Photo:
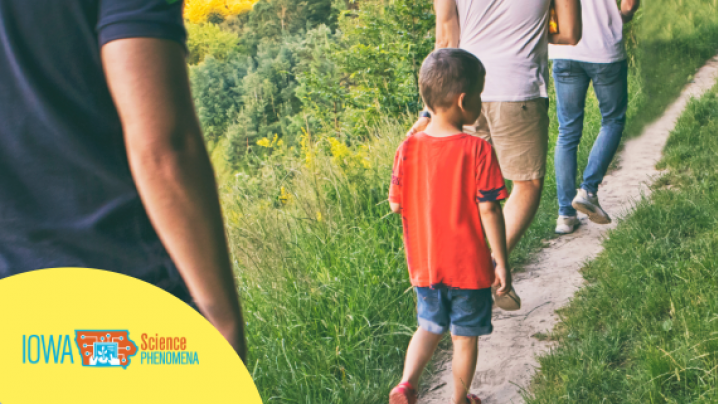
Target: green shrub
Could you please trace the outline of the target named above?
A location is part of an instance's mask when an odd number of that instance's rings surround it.
[[[192,68],[192,83],[203,127],[214,148],[213,159],[229,163],[221,169],[222,198],[246,311],[250,346],[250,370],[264,399],[296,403],[381,403],[398,379],[408,338],[415,327],[414,301],[406,271],[399,217],[391,216],[385,202],[393,154],[419,107],[414,72],[433,42],[431,3],[425,0],[415,5],[407,0],[375,1],[334,5],[341,15],[335,25],[313,25],[308,30],[278,31],[274,4],[260,2],[251,13],[223,26],[241,36],[239,48],[223,62],[211,57]],[[631,58],[629,122],[633,134],[663,109],[694,71],[709,55],[711,37],[710,16],[690,35],[681,37],[690,57],[674,63],[681,51],[655,41],[639,32],[650,19],[640,15],[626,30]],[[512,261],[519,264],[553,235],[557,206],[552,152],[557,135],[554,95],[551,90],[551,147],[542,205],[531,228],[512,255]],[[579,170],[584,168],[593,142],[598,134],[601,119],[595,95],[589,94],[584,134],[579,150]],[[623,340],[618,337],[592,347],[613,361],[622,358]],[[249,28],[269,33],[263,43],[257,35],[243,37]],[[643,6],[658,8],[668,0],[656,0]],[[590,380],[603,384],[595,371]]]
[[[187,23],[186,26],[188,34],[188,45],[189,54],[188,63],[195,64],[202,62],[205,58],[210,56],[219,60],[224,60],[237,49],[239,39],[235,34],[224,31],[217,25],[210,23],[200,23],[202,24]]]

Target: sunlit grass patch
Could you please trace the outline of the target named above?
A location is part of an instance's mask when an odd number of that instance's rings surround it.
[[[691,103],[672,134],[661,166],[670,170],[663,183],[673,183],[674,187],[657,189],[650,199],[639,203],[634,214],[613,231],[605,244],[606,250],[583,270],[590,284],[564,312],[560,347],[540,360],[541,370],[534,379],[527,403],[714,403],[718,401],[718,264],[718,169],[715,162],[718,145],[718,97],[712,92],[699,101]]]

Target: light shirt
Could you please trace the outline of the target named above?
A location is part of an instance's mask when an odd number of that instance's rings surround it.
[[[563,46],[549,45],[549,54],[551,59],[564,59],[594,63],[612,63],[627,59],[623,41],[623,24],[620,12],[615,0],[581,0],[582,11],[583,33],[581,41],[575,46]]]
[[[548,70],[548,19],[550,0],[456,0],[461,31],[459,47],[476,55],[483,63],[487,72],[485,88],[481,99],[486,102],[511,101],[524,101],[547,96]]]

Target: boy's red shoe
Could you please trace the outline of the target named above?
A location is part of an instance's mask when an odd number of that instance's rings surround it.
[[[468,394],[467,397],[467,404],[481,404],[481,401],[479,397],[473,394]]]
[[[416,404],[418,399],[417,390],[408,382],[403,382],[396,386],[390,393],[389,400],[389,404]]]

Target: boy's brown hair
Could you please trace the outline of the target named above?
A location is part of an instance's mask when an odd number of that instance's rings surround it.
[[[426,106],[434,112],[438,108],[450,108],[453,97],[462,93],[470,93],[483,90],[477,86],[482,85],[485,75],[485,68],[479,59],[471,53],[462,49],[454,48],[445,48],[436,50],[429,54],[422,64],[419,75],[419,88],[420,94]]]

